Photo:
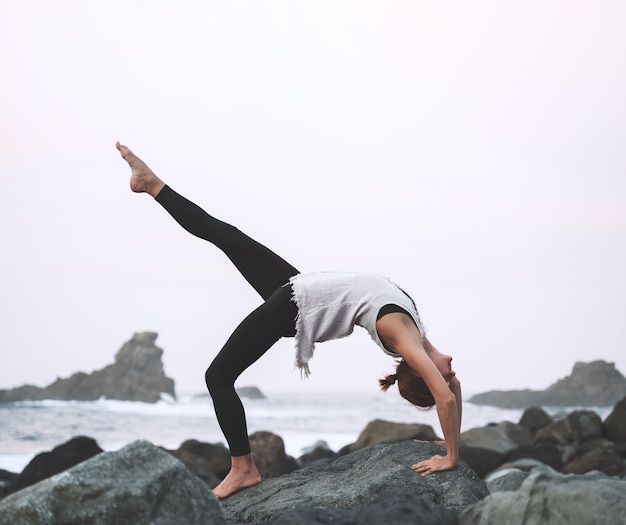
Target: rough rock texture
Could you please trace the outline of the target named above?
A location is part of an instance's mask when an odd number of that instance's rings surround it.
[[[609,406],[626,397],[626,379],[615,367],[614,363],[609,363],[600,360],[588,363],[576,362],[571,375],[560,380],[543,391],[524,390],[514,391],[492,391],[475,395],[469,399],[470,403],[495,406],[503,408],[524,408],[536,405],[545,406]]]
[[[459,521],[460,525],[564,525],[613,524],[622,523],[626,514],[626,483],[620,480],[595,476],[578,476],[533,472],[522,484],[517,491],[495,493],[484,499],[461,514]]]
[[[518,490],[522,484],[529,475],[529,473],[517,468],[506,468],[494,473],[485,479],[488,489],[491,494],[498,492],[513,491]]]
[[[422,477],[410,468],[412,464],[442,452],[441,448],[431,443],[418,443],[411,440],[399,443],[379,445],[349,454],[329,464],[308,467],[280,477],[267,480],[258,485],[235,494],[222,502],[228,520],[237,523],[253,523],[262,522],[290,511],[315,508],[346,510],[356,509],[372,502],[384,490],[406,489],[416,497],[426,499],[456,514],[488,495],[487,487],[466,464],[460,463],[457,469]]]
[[[52,451],[40,453],[33,458],[19,475],[15,477],[6,489],[5,494],[11,494],[64,471],[102,452],[102,450],[94,439],[88,437],[80,436],[72,439],[67,442],[55,447]]]
[[[208,486],[192,474],[175,458],[146,441],[137,441],[116,452],[105,452],[76,466],[69,470],[9,496],[0,502],[0,525],[30,524],[88,525],[150,524],[155,525],[221,525],[226,523],[220,505]]]
[[[124,344],[115,357],[115,363],[90,374],[79,372],[65,379],[59,379],[45,388],[28,385],[8,390],[0,390],[0,402],[8,402],[51,399],[60,400],[92,401],[104,397],[108,399],[147,402],[153,403],[159,401],[162,393],[175,397],[173,380],[165,376],[161,358],[163,350],[155,345],[157,334],[153,332],[134,333],[133,338]]]
[[[353,510],[326,509],[311,507],[306,507],[285,513],[266,522],[267,525],[308,525],[321,524],[344,525],[434,525],[457,525],[457,517],[452,513],[425,498],[417,496],[407,488],[390,487],[383,488],[373,500]]]

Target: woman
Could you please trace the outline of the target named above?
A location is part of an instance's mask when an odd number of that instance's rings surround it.
[[[315,343],[345,336],[351,333],[355,324],[364,327],[385,353],[399,360],[395,372],[380,380],[381,389],[385,391],[397,381],[401,396],[419,407],[436,407],[445,440],[439,443],[447,449],[446,456],[436,455],[411,467],[422,475],[453,469],[457,464],[461,414],[461,389],[451,365],[452,358],[439,352],[428,340],[414,303],[408,295],[386,278],[374,274],[330,273],[300,274],[298,270],[267,248],[244,234],[234,227],[210,216],[206,212],[171,189],[140,159],[119,142],[115,145],[131,168],[131,191],[147,193],[163,206],[185,230],[219,247],[264,300],[235,330],[206,372],[206,383],[212,397],[217,418],[231,451],[231,471],[213,491],[218,498],[224,498],[244,488],[258,484],[261,479],[250,450],[244,409],[234,387],[237,377],[268,350],[280,337],[296,337],[296,364],[305,376],[309,374],[308,362],[312,356]]]

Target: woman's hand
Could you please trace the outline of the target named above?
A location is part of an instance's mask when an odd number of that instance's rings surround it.
[[[426,476],[435,472],[451,470],[456,467],[456,462],[445,456],[436,455],[428,460],[425,460],[412,466],[412,469],[423,476]]]

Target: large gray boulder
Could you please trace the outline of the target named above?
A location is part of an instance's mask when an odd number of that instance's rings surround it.
[[[27,385],[8,390],[0,390],[0,402],[8,402],[51,399],[60,400],[92,401],[102,398],[127,401],[136,401],[154,403],[160,400],[162,393],[175,397],[174,381],[165,375],[161,358],[164,351],[155,344],[157,334],[153,332],[137,333],[117,352],[114,363],[102,369],[89,374],[78,372],[66,379],[58,379],[48,386],[43,388],[31,385]]]
[[[460,514],[459,525],[569,525],[614,524],[623,523],[626,512],[626,483],[622,480],[595,475],[581,476],[542,472],[532,472],[516,491],[496,492]]]
[[[275,517],[264,523],[264,525],[304,525],[321,524],[346,525],[457,525],[458,519],[456,515],[425,498],[415,495],[410,489],[392,486],[382,489],[375,498],[359,507],[349,510],[313,507],[300,508]]]
[[[225,521],[220,504],[206,484],[194,475],[179,461],[166,452],[146,441],[137,441],[116,452],[104,452],[66,471],[20,491],[0,501],[0,525],[42,525],[46,524],[65,525],[109,525],[132,524],[169,525],[224,525]]]
[[[312,509],[324,509],[350,511],[371,503],[386,490],[407,490],[417,498],[425,499],[456,515],[470,505],[474,504],[488,495],[487,487],[467,465],[462,462],[452,471],[437,473],[424,477],[413,471],[410,465],[444,452],[442,448],[432,443],[419,443],[412,440],[399,443],[379,445],[348,454],[329,464],[311,466],[280,477],[265,480],[260,484],[235,494],[222,502],[228,521],[236,523],[260,523],[289,512],[310,514]]]
[[[504,408],[525,408],[533,406],[611,406],[626,396],[626,378],[615,368],[615,364],[600,360],[589,363],[576,362],[570,375],[560,380],[543,391],[525,390],[503,391],[491,391],[475,395],[468,400],[473,404],[488,405]]]

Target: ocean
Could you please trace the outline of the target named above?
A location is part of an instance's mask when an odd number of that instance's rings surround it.
[[[165,398],[156,404],[102,400],[91,402],[42,401],[0,404],[0,469],[19,473],[37,453],[47,451],[77,435],[93,437],[104,450],[116,450],[137,439],[146,439],[157,445],[172,449],[189,439],[212,443],[225,443],[217,423],[210,398],[192,394],[178,395],[178,400]],[[368,422],[377,419],[403,423],[419,423],[431,425],[437,434],[442,435],[435,410],[425,411],[417,409],[393,393],[358,393],[264,392],[266,399],[242,399],[246,410],[249,433],[265,430],[280,435],[284,441],[287,454],[298,458],[307,449],[319,441],[325,441],[334,452],[355,441]],[[464,402],[462,431],[500,421],[518,422],[524,410],[501,409]],[[553,416],[567,413],[580,407],[545,409]],[[610,412],[612,407],[591,408],[604,419]]]

